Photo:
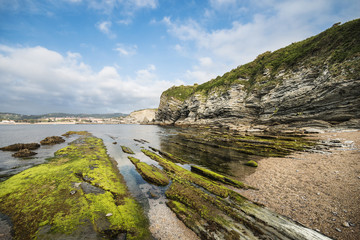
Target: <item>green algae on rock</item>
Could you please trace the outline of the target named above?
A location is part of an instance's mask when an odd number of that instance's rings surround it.
[[[67,137],[68,137],[72,135],[81,135],[86,136],[91,135],[89,132],[85,131],[69,131],[64,134],[61,135]]]
[[[241,195],[230,189],[216,183],[204,177],[191,172],[172,162],[148,150],[142,149],[143,153],[159,163],[164,168],[166,172],[172,180],[172,185],[166,190],[166,196],[169,200],[167,205],[187,227],[194,231],[201,239],[304,239],[317,239],[330,240],[327,237],[313,230],[306,228],[259,205],[251,202]],[[208,178],[212,174],[207,174]]]
[[[211,180],[197,174],[191,172],[160,156],[148,150],[142,149],[141,151],[146,155],[160,164],[169,175],[172,180],[176,179],[179,181],[185,181],[193,183],[199,186],[216,195],[223,197],[227,197],[230,190],[223,186]]]
[[[134,153],[131,148],[125,146],[121,146],[123,152],[129,154],[134,154]]]
[[[258,163],[252,160],[249,161],[244,164],[251,167],[258,167]]]
[[[149,165],[143,162],[140,162],[140,160],[136,158],[129,156],[128,157],[128,158],[135,166],[140,175],[146,180],[151,183],[161,186],[165,186],[169,184],[169,180],[166,174],[154,165]]]
[[[52,137],[47,137],[39,142],[41,143],[39,144],[44,145],[52,145],[62,143],[66,141],[61,137],[59,136],[50,136]]]
[[[15,239],[62,239],[80,236],[83,238],[87,235],[93,239],[110,239],[126,234],[126,239],[148,239],[150,235],[148,228],[148,222],[141,207],[131,196],[122,177],[107,154],[106,149],[101,139],[90,136],[83,136],[65,148],[58,150],[48,162],[26,170],[0,183],[0,211],[10,216],[14,224]],[[86,185],[91,186],[90,190],[84,191]]]
[[[221,182],[226,184],[231,185],[238,188],[243,188],[247,189],[249,188],[253,189],[255,188],[245,185],[244,183],[225,176],[212,171],[198,166],[192,165],[191,167],[191,171],[207,177],[213,180]]]

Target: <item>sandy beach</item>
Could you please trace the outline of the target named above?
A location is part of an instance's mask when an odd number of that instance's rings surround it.
[[[250,190],[241,191],[242,194],[251,200],[265,205],[269,208],[298,222],[308,227],[316,230],[334,239],[359,240],[360,231],[360,131],[354,131],[352,132],[329,132],[316,135],[315,138],[327,141],[334,140],[340,140],[342,144],[346,143],[345,146],[338,148],[332,148],[325,152],[311,153],[307,152],[294,154],[284,158],[269,158],[260,160],[258,168],[255,173],[245,178],[245,183],[260,189],[258,191]]]

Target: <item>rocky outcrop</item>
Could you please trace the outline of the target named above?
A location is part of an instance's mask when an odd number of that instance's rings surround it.
[[[134,111],[124,118],[122,119],[121,123],[126,124],[148,124],[152,123],[154,118],[155,118],[156,109],[144,109],[142,110]]]
[[[41,145],[52,145],[62,143],[66,141],[61,137],[59,136],[50,136],[52,137],[47,137],[44,139],[40,141]]]
[[[4,147],[0,148],[0,150],[5,151],[19,151],[23,149],[34,150],[39,148],[40,146],[40,144],[36,143],[17,143]]]
[[[23,158],[32,156],[38,154],[35,152],[31,151],[28,149],[22,149],[17,152],[11,155],[14,157]]]
[[[276,125],[280,124],[309,126],[313,124],[323,127],[336,123],[351,127],[360,127],[357,123],[360,118],[360,51],[356,44],[360,44],[360,19],[339,26],[335,26],[317,36],[308,39],[272,53],[266,52],[250,63],[239,67],[217,78],[196,87],[188,86],[194,90],[184,101],[172,95],[168,91],[176,91],[174,87],[163,93],[155,120],[159,124],[172,124],[179,125],[196,124],[205,125],[209,124],[225,126],[238,125]]]

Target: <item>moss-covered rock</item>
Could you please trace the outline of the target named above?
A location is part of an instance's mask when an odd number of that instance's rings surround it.
[[[247,166],[254,167],[258,167],[258,163],[252,160],[248,161],[244,164]]]
[[[140,206],[130,195],[122,177],[107,154],[106,149],[101,139],[90,136],[84,136],[66,147],[57,151],[49,162],[26,170],[0,183],[0,211],[10,216],[14,224],[15,239],[61,239],[70,238],[80,233],[84,236],[91,236],[97,239],[108,239],[126,233],[127,239],[147,239],[150,235],[147,221]],[[103,190],[96,193],[86,192],[80,187],[83,182]]]
[[[252,188],[252,189],[254,188],[246,185],[242,182],[225,176],[207,169],[198,166],[192,165],[191,167],[191,171],[200,174],[209,178],[213,180],[221,182],[226,184],[231,185],[238,188],[246,188],[244,189]]]
[[[17,152],[11,155],[14,157],[23,158],[33,156],[37,154],[36,152],[31,151],[28,149],[22,149]]]
[[[148,150],[142,149],[143,153],[159,163],[166,171],[173,180],[177,179],[179,181],[187,181],[195,184],[204,188],[208,191],[216,195],[223,197],[227,197],[229,193],[229,189],[211,180],[197,174],[191,172],[160,156]]]
[[[131,148],[125,146],[121,146],[123,152],[129,154],[134,154],[134,153]]]
[[[0,148],[0,150],[5,151],[18,151],[24,149],[34,150],[40,148],[40,144],[36,143],[17,143],[4,147]]]
[[[59,136],[50,136],[52,137],[47,137],[39,142],[41,143],[39,144],[44,145],[52,145],[62,143],[66,141],[61,137]]]
[[[151,166],[143,162],[140,162],[140,160],[136,158],[129,156],[128,155],[129,160],[134,164],[137,170],[142,177],[149,182],[160,186],[165,186],[169,184],[169,180],[166,174],[158,168],[156,166],[152,165]]]

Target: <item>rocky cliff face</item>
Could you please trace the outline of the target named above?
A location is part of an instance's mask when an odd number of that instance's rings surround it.
[[[152,123],[155,117],[156,109],[144,109],[142,110],[134,111],[124,118],[123,117],[122,123],[127,124],[147,124]]]
[[[321,119],[323,125],[327,123],[338,123],[360,118],[360,20],[355,21],[339,26],[334,27],[319,35],[275,52],[262,54],[253,62],[235,69],[221,77],[212,80],[202,85],[189,87],[193,90],[183,100],[171,93],[177,89],[173,88],[162,94],[159,109],[155,118],[158,123],[183,125],[188,124],[218,124],[222,125],[241,124],[245,125],[256,124],[263,124],[267,125],[312,122]],[[336,42],[335,37],[342,38],[340,42],[330,48],[326,42],[330,38]],[[347,42],[347,48],[341,48],[342,42]],[[350,39],[343,39],[347,32]],[[346,57],[338,58],[339,54]],[[319,49],[323,44],[325,49]]]

